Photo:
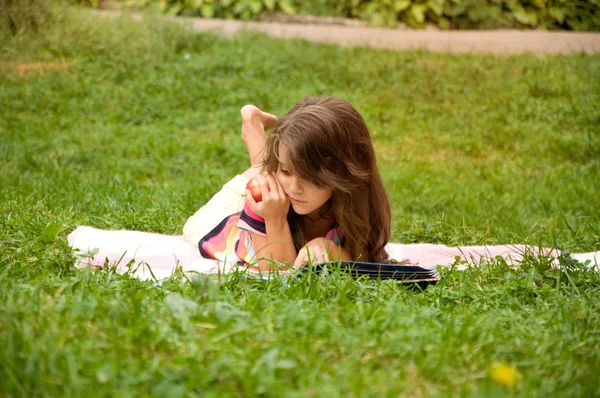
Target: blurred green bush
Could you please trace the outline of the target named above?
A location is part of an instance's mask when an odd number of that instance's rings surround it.
[[[156,7],[170,15],[199,16],[208,18],[255,19],[265,13],[282,12],[286,14],[301,14],[350,18],[369,21],[374,26],[395,26],[400,23],[415,28],[421,28],[428,24],[432,24],[442,29],[486,29],[509,28],[559,30],[600,31],[600,0],[310,0],[306,1],[300,0],[112,0],[128,7],[135,8]],[[48,5],[54,0],[0,0],[0,29],[9,30],[14,34],[21,29],[36,29],[38,25],[52,18],[52,13],[48,11]],[[108,0],[67,0],[68,2],[97,7]]]
[[[600,30],[600,0],[376,0],[372,1],[364,0],[312,0],[304,3],[319,3],[320,7],[304,5],[300,8],[330,9],[341,16],[366,20],[377,26],[395,26],[399,21],[417,29],[429,23],[445,29],[533,28],[555,30],[559,29],[585,31]]]
[[[12,35],[16,35],[21,32],[38,32],[46,26],[55,23],[59,17],[59,12],[60,4],[55,0],[0,0],[0,37],[7,34]]]
[[[280,11],[289,14],[303,14],[344,17],[370,21],[374,26],[395,26],[400,22],[417,29],[428,24],[434,24],[443,29],[533,28],[554,30],[558,29],[584,31],[600,30],[600,0],[310,0],[306,1],[300,0],[122,0],[130,7],[143,7],[156,4],[164,11],[171,14],[210,17],[245,19],[255,19],[263,13]],[[97,0],[78,0],[88,2]]]
[[[294,0],[122,0],[126,5],[137,8],[153,5],[157,5],[161,10],[173,15],[198,16],[209,18],[215,17],[219,18],[238,19],[254,19],[266,12],[283,12],[288,14],[292,14],[296,13],[298,6]]]

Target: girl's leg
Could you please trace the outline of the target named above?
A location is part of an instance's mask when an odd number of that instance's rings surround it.
[[[156,277],[168,277],[178,264],[185,271],[193,271],[205,273],[218,272],[218,262],[200,257],[197,244],[200,239],[222,221],[225,217],[241,210],[244,203],[243,197],[247,181],[259,173],[259,163],[253,166],[224,185],[223,189],[219,192],[193,216],[189,219],[184,228],[184,236],[173,236],[134,231],[107,231],[85,226],[79,227],[68,236],[69,245],[80,251],[81,258],[77,265],[83,266],[87,265],[104,266],[105,262],[110,266],[116,265],[120,272],[128,271],[128,264],[132,263],[131,269],[135,271],[135,276],[143,279],[152,277],[149,267]],[[260,111],[256,106],[248,105],[241,108],[242,122],[242,138],[247,145],[251,162],[262,160],[260,156],[266,140],[265,129],[271,126],[277,120],[276,116]]]
[[[237,176],[223,186],[222,190],[212,197],[210,201],[201,208],[192,216],[187,221],[183,229],[185,240],[193,245],[197,245],[199,241],[224,219],[229,216],[242,210],[244,205],[244,196],[247,182],[259,173],[263,158],[266,139],[265,130],[277,121],[276,116],[263,112],[254,105],[246,105],[239,110],[242,118],[241,136],[247,147],[251,165],[243,174]]]
[[[242,119],[241,136],[247,147],[251,166],[258,169],[262,166],[264,151],[266,147],[266,139],[265,130],[268,130],[272,125],[276,123],[277,119],[275,115],[261,111],[260,109],[253,105],[246,105],[240,109],[240,114]],[[251,179],[253,175],[248,178]]]

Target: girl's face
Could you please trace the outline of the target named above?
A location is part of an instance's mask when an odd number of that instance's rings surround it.
[[[293,166],[289,160],[285,147],[282,145],[279,152],[279,164],[276,175],[279,182],[290,199],[292,207],[296,213],[300,215],[319,216],[319,210],[324,207],[333,194],[333,189],[329,187],[320,188],[311,182],[297,176],[294,172]]]

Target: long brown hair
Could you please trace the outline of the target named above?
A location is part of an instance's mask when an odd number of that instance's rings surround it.
[[[330,186],[333,190],[331,202],[335,217],[345,241],[344,247],[348,249],[354,260],[373,262],[385,262],[389,259],[385,247],[390,238],[391,214],[389,200],[377,167],[375,153],[369,131],[363,118],[351,104],[344,100],[333,97],[306,97],[295,105],[290,111],[275,124],[267,140],[267,152],[263,168],[272,173],[276,173],[279,163],[279,150],[281,145],[285,146],[295,171],[299,177],[311,182],[320,187]],[[306,244],[299,217],[290,205],[288,219],[297,251]]]

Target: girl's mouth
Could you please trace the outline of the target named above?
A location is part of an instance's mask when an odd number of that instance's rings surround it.
[[[308,203],[305,201],[301,201],[294,198],[290,197],[290,200],[295,203],[299,204]]]

